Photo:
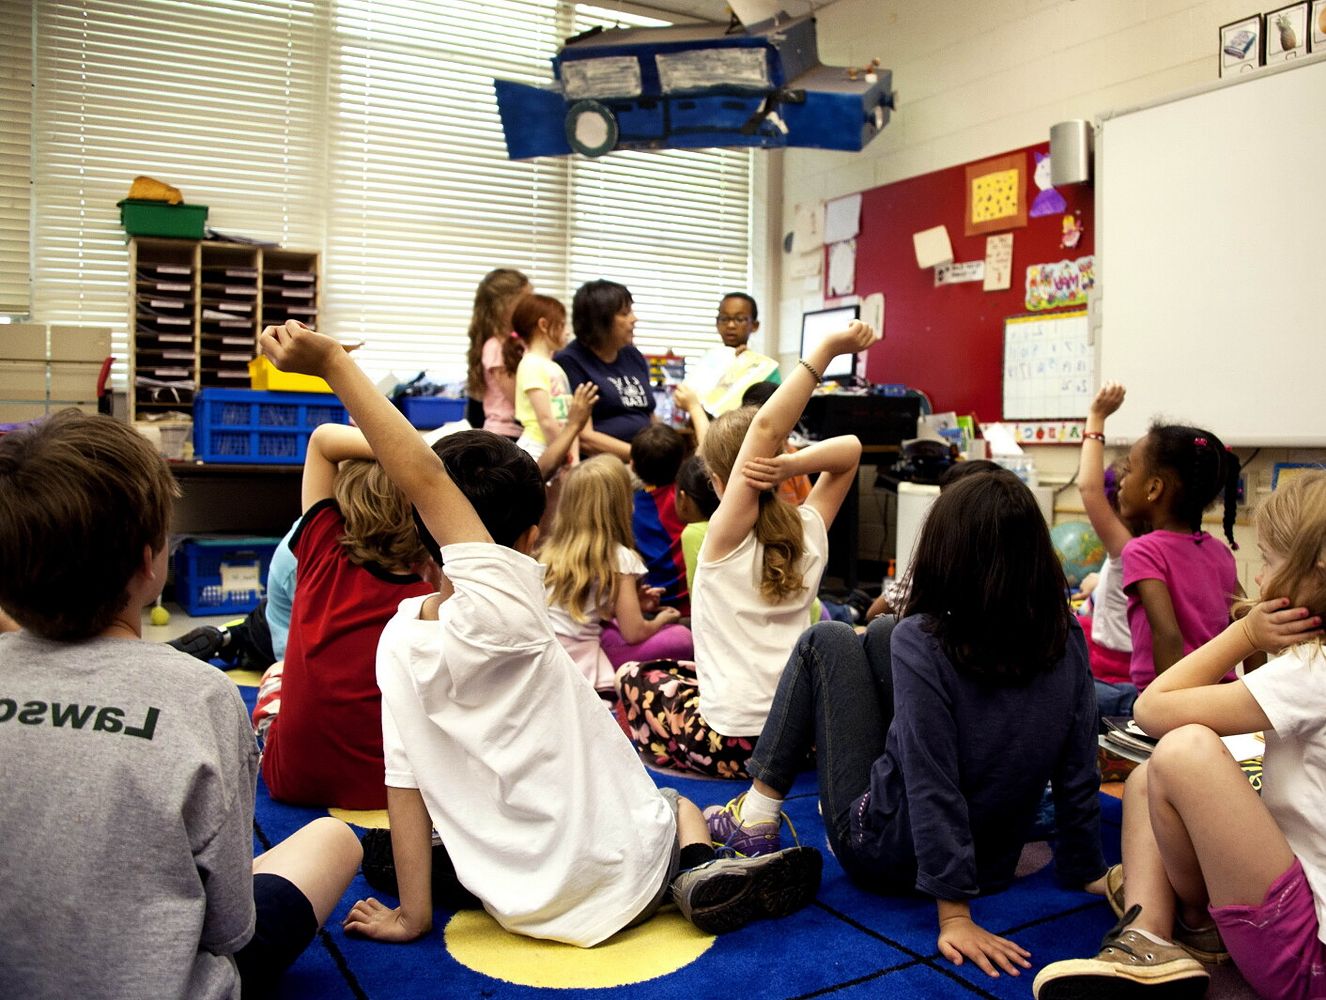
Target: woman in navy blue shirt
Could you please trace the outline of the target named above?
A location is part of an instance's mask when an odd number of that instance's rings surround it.
[[[635,318],[630,290],[618,283],[600,279],[583,284],[573,297],[572,312],[573,341],[553,357],[567,375],[572,390],[588,380],[597,386],[600,394],[589,423],[580,435],[581,448],[588,452],[612,454],[627,462],[630,458],[630,440],[651,421],[655,406],[646,359],[634,345]]]

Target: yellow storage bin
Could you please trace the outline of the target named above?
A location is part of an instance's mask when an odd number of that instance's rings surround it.
[[[249,362],[251,389],[258,390],[283,391],[309,393],[332,393],[332,389],[324,379],[303,374],[283,372],[273,366],[265,356],[260,356]]]

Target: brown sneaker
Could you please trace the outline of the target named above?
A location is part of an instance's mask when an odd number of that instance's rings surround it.
[[[1140,906],[1133,906],[1105,937],[1099,955],[1090,959],[1072,959],[1053,963],[1040,971],[1033,983],[1033,995],[1038,1000],[1124,1000],[1146,997],[1167,1000],[1197,1000],[1206,994],[1210,975],[1184,949],[1172,944],[1159,944],[1127,926],[1142,912]]]
[[[1174,942],[1191,956],[1199,961],[1211,964],[1223,964],[1230,961],[1230,955],[1225,947],[1218,928],[1214,923],[1198,929],[1190,928],[1180,920],[1176,919],[1173,934]],[[1125,909],[1123,865],[1117,863],[1106,872],[1106,897],[1116,917],[1122,918]]]

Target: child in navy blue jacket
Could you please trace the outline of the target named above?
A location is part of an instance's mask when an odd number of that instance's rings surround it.
[[[1066,603],[1064,577],[1033,495],[1017,478],[1003,470],[966,477],[936,499],[919,541],[901,619],[877,618],[862,640],[841,622],[819,623],[803,634],[783,673],[768,720],[748,765],[754,786],[733,802],[705,810],[713,838],[747,855],[779,848],[781,802],[812,746],[816,747],[820,799],[830,846],[852,880],[883,894],[920,892],[937,900],[940,953],[957,965],[970,958],[991,977],[1029,967],[1029,952],[972,922],[968,900],[1009,886],[1047,782],[1052,783],[1058,831],[1055,861],[1063,884],[1103,894],[1104,861],[1099,838],[1096,701],[1083,636]]]

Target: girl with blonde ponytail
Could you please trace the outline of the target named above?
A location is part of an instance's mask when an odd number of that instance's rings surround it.
[[[832,357],[866,350],[879,338],[870,326],[856,322],[827,338],[789,374],[764,407],[730,411],[710,425],[700,451],[720,501],[700,550],[692,594],[692,628],[696,661],[659,661],[625,664],[616,675],[629,730],[639,749],[657,765],[729,778],[745,776],[745,763],[765,722],[782,669],[806,622],[827,558],[827,533],[856,475],[861,447],[855,435],[832,438],[788,455],[785,442]],[[789,477],[819,473],[808,500],[798,509],[775,495],[777,486]]]

